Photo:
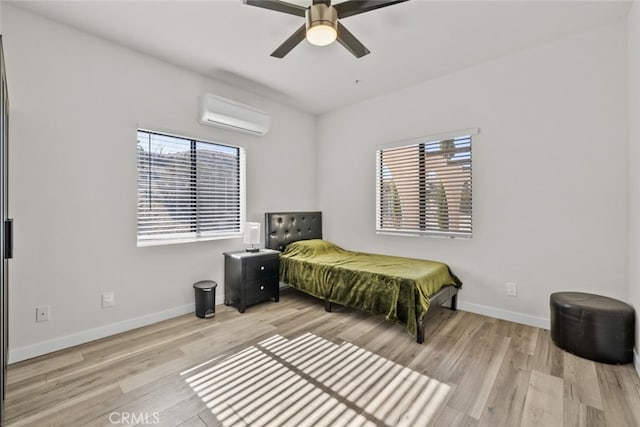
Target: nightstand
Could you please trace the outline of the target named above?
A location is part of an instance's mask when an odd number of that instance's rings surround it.
[[[235,305],[240,313],[244,313],[246,306],[272,299],[277,302],[279,301],[279,251],[261,248],[259,252],[240,251],[224,253],[225,259],[225,281],[224,285],[225,297],[225,305]]]

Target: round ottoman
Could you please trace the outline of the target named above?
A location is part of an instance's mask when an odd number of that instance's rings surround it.
[[[607,297],[587,293],[575,292],[560,292],[551,294],[550,301],[551,338],[557,346],[575,355],[599,362],[618,364],[633,362],[633,355],[635,316],[633,308],[626,303]]]

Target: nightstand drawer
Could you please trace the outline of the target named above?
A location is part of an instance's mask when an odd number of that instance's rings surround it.
[[[270,259],[265,259],[254,261],[247,261],[246,266],[246,280],[249,281],[270,277],[275,277],[276,279],[279,275],[278,267],[279,269],[279,263],[277,258],[272,258]]]
[[[272,298],[278,299],[279,293],[279,281],[277,277],[271,277],[264,279],[249,281],[245,284],[244,293],[246,299],[246,303],[249,304],[266,300]]]

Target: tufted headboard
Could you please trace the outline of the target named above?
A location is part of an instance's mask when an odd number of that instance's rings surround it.
[[[287,244],[293,242],[301,240],[318,239],[322,238],[322,212],[287,212],[273,213],[267,212],[265,215],[265,248],[283,251]]]

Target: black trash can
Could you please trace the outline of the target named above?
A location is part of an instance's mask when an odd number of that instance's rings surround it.
[[[199,281],[193,284],[195,295],[195,313],[198,318],[207,318],[215,316],[215,294],[217,283],[211,280],[202,280],[204,281]]]

